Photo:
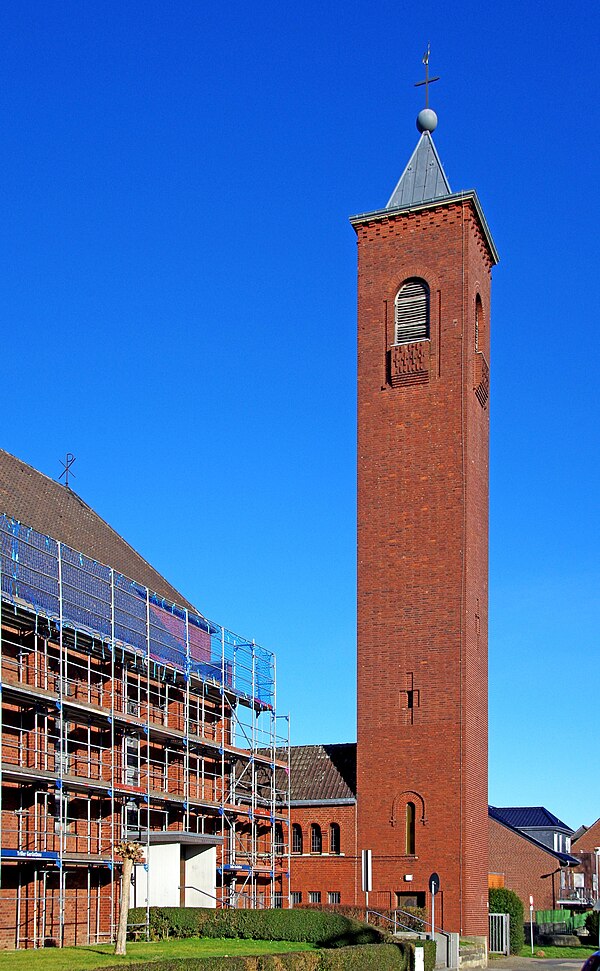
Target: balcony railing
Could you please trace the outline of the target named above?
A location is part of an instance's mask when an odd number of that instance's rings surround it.
[[[579,904],[587,906],[593,905],[598,900],[598,894],[592,888],[586,887],[579,887],[575,888],[561,888],[558,895],[558,904]]]

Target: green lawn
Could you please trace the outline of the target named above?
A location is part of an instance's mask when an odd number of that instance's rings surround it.
[[[550,946],[534,945],[534,952],[533,957],[537,957],[539,952],[544,951],[544,958],[549,958],[580,959],[582,963],[597,949],[595,946],[587,947]],[[531,946],[527,945],[520,950],[520,957],[531,957]]]
[[[89,971],[111,965],[122,964],[125,968],[128,964],[143,961],[151,962],[164,958],[206,957],[229,955],[247,955],[312,950],[314,945],[304,943],[231,939],[191,939],[127,943],[127,957],[115,957],[113,945],[97,945],[63,948],[50,948],[15,951],[0,951],[0,969],[31,969],[43,971]]]

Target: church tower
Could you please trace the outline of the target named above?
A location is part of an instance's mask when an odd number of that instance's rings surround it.
[[[358,849],[372,849],[372,890],[368,903],[374,907],[425,906],[431,915],[430,874],[438,873],[441,885],[435,901],[435,925],[468,935],[486,935],[488,878],[487,738],[488,477],[490,321],[490,281],[497,254],[476,192],[452,193],[432,137],[438,118],[428,107],[417,118],[420,140],[385,208],[351,218],[358,238],[358,730],[357,763]]]

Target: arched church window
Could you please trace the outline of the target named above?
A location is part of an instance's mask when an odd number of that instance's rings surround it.
[[[301,825],[294,823],[292,826],[292,854],[303,854],[303,835]]]
[[[408,802],[406,806],[406,844],[405,849],[406,855],[415,855],[415,832],[416,810],[415,804],[412,802]]]
[[[395,345],[428,339],[430,335],[429,316],[429,288],[423,280],[411,279],[405,282],[397,293],[395,300]]]
[[[322,835],[320,826],[317,824],[311,824],[311,853],[316,854],[322,854]]]
[[[340,851],[340,828],[339,824],[335,823],[330,823],[330,853],[339,855]]]

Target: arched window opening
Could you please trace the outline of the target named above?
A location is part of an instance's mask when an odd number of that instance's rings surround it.
[[[292,854],[303,854],[303,835],[301,826],[298,824],[292,824]]]
[[[415,831],[416,809],[414,802],[408,802],[406,806],[406,855],[415,855]]]
[[[275,855],[283,855],[284,851],[284,838],[283,827],[281,823],[275,823],[274,844]]]
[[[395,345],[428,339],[430,335],[429,316],[429,288],[423,280],[412,279],[405,282],[400,289],[395,299]]]
[[[322,854],[322,838],[321,829],[318,824],[311,824],[311,853],[316,854]]]
[[[479,294],[477,293],[475,305],[475,350],[480,351],[485,345],[485,322],[482,302]]]
[[[336,823],[330,823],[330,854],[340,854],[340,826]]]

